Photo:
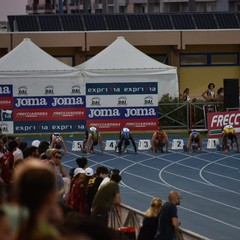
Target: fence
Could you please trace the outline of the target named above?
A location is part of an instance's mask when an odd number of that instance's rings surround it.
[[[167,129],[202,129],[207,130],[207,112],[223,111],[223,107],[222,103],[218,102],[179,102],[163,103],[159,102],[159,125],[160,125]]]
[[[122,204],[117,208],[113,208],[110,214],[109,222],[109,226],[115,229],[117,229],[121,227],[125,227],[130,226],[135,227],[136,233],[136,237],[138,234],[144,217],[144,213],[136,209],[135,209],[123,204]],[[184,239],[185,240],[209,240],[209,239],[205,237],[190,231],[183,228],[179,228],[180,232],[181,232]]]

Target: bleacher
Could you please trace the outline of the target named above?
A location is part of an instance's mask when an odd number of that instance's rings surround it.
[[[167,13],[131,14],[73,14],[51,15],[28,15],[8,16],[9,27],[11,32],[48,31],[95,31],[118,30],[181,30],[224,29],[240,29],[240,13],[234,12],[218,12],[216,13],[173,13],[165,14]]]

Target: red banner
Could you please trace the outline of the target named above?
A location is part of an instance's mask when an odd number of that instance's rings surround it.
[[[12,109],[13,107],[13,97],[2,97],[1,95],[0,102],[0,109]]]
[[[101,131],[120,131],[121,128],[126,126],[127,127],[132,131],[155,131],[158,127],[158,120],[157,118],[153,119],[149,119],[111,119],[106,122],[106,120],[87,120],[87,126],[91,125],[91,124],[95,126]]]
[[[222,112],[208,113],[208,134],[209,138],[214,138],[223,136],[222,135],[222,127],[229,124],[230,125],[232,125],[235,129],[236,132],[239,136],[240,132],[240,111],[230,111],[228,112]]]
[[[85,108],[73,108],[75,109],[69,108],[55,108],[49,109],[51,108],[44,109],[40,109],[37,108],[33,109],[15,109],[14,112],[14,121],[38,121],[65,120],[85,120],[86,118],[86,112]]]

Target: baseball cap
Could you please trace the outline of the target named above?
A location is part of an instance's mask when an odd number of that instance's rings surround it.
[[[85,173],[84,169],[80,168],[76,168],[74,171],[74,177],[75,177],[80,173],[84,173],[85,175]]]
[[[39,146],[40,142],[39,140],[34,140],[31,144],[32,146],[37,147]]]
[[[93,176],[94,172],[92,168],[88,167],[85,169],[85,172],[86,176]]]

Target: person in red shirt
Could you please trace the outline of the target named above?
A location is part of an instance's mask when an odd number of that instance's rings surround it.
[[[86,214],[86,201],[87,203],[86,196],[86,188],[84,180],[86,176],[85,174],[85,170],[81,168],[77,168],[74,170],[74,174],[73,179],[71,183],[70,190],[67,200],[67,205],[73,209],[81,214]]]
[[[162,153],[163,151],[163,147],[166,146],[166,152],[168,152],[168,137],[166,132],[165,132],[160,126],[156,132],[155,131],[152,137],[152,149],[154,153],[157,152],[157,151],[159,148]]]
[[[1,169],[2,167],[1,177],[6,184],[8,184],[11,182],[13,173],[14,160],[14,156],[13,153],[17,148],[18,145],[16,141],[12,141],[8,143],[8,152],[5,153],[0,159]]]

